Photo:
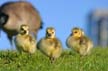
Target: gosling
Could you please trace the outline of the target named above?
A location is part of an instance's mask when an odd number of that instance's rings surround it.
[[[38,49],[47,56],[48,56],[51,61],[52,64],[61,54],[62,50],[62,45],[59,39],[56,38],[55,33],[55,29],[52,27],[48,27],[46,30],[46,36],[40,40],[39,41],[37,44]]]
[[[91,40],[87,37],[82,29],[76,27],[72,29],[72,31],[71,35],[67,38],[66,43],[68,48],[72,48],[74,50],[82,56],[84,56],[90,54],[92,47],[93,49],[93,44]]]
[[[21,24],[18,35],[17,34],[15,38],[14,42],[15,41],[16,48],[21,54],[23,52],[31,54],[35,53],[36,49],[36,42],[35,38],[32,37],[29,33],[29,27],[28,26],[23,24],[22,26]]]

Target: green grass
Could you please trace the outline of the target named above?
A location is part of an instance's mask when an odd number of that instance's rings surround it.
[[[37,50],[36,54],[29,56],[31,55],[26,54],[20,55],[18,52],[14,51],[0,51],[0,71],[108,71],[108,48],[93,48],[92,53],[91,55],[83,57],[81,57],[77,54],[74,52],[70,50],[64,50],[60,58],[59,58],[54,62],[56,63],[50,63],[49,59],[44,55],[38,51]]]

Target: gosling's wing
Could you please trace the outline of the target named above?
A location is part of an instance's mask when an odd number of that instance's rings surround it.
[[[42,39],[40,39],[37,43],[37,49],[39,49],[42,41]]]
[[[43,38],[39,40],[37,44],[37,49],[39,49],[43,47],[47,46],[47,45],[44,38]]]
[[[76,42],[72,36],[69,36],[66,40],[66,44],[68,48],[72,48],[73,46],[74,44],[75,46]]]
[[[24,38],[30,42],[32,43],[36,43],[36,40],[33,36],[29,35],[25,35],[25,37]]]
[[[21,37],[19,33],[18,35],[16,35],[14,40],[15,44],[17,50],[21,51],[22,50],[21,46],[22,48],[24,44],[23,43],[22,37]]]
[[[93,42],[86,36],[84,36],[82,40],[81,38],[80,44],[84,49],[84,46],[87,50],[91,49],[93,46]]]
[[[92,40],[88,38],[88,45],[87,43],[88,47],[89,48],[93,48],[94,45],[93,44]]]
[[[19,44],[24,41],[21,40],[22,37],[18,34],[17,36],[16,34],[14,41],[16,45],[21,45]]]
[[[55,48],[57,47],[62,48],[62,44],[60,40],[57,38],[55,38],[54,40],[53,38],[55,45],[54,44]]]
[[[84,44],[91,43],[93,42],[86,36],[82,37],[80,40],[80,44]]]
[[[66,40],[66,45],[69,49],[70,47],[69,45],[70,41],[69,43],[70,38],[69,36]]]

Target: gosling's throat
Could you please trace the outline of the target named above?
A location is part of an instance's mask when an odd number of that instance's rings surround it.
[[[46,35],[47,40],[48,39],[52,39],[56,37],[54,36],[48,36]]]

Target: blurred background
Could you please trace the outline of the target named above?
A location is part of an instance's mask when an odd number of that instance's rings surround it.
[[[93,40],[95,46],[100,46],[104,47],[108,46],[108,0],[25,0],[31,3],[39,12],[44,23],[43,28],[43,29],[38,32],[38,35],[37,39],[39,40],[41,38],[45,36],[45,29],[50,26],[54,27],[56,30],[56,36],[60,39],[62,43],[64,48],[67,48],[65,43],[67,38],[70,34],[72,28],[75,27],[79,27],[83,29],[84,29],[86,35],[90,37],[89,38]],[[11,45],[10,45],[5,33],[3,32],[1,32],[0,39],[0,50],[9,49],[11,48]],[[0,5],[1,5],[6,2],[11,1],[19,1],[17,0],[0,0]]]

